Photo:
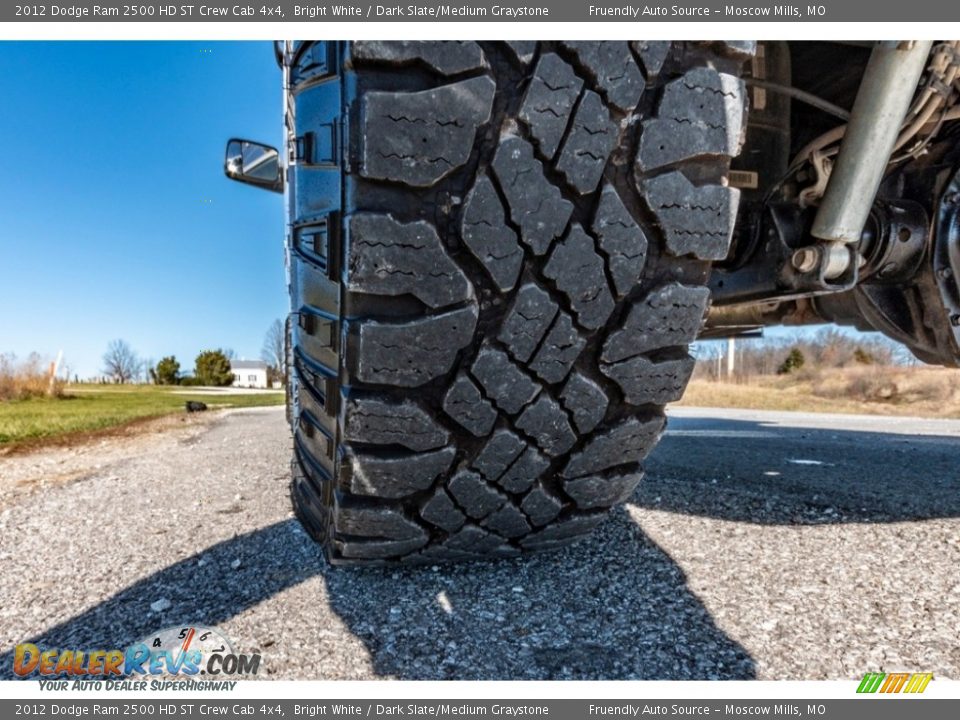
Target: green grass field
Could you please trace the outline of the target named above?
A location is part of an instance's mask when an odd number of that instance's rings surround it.
[[[0,448],[21,443],[55,439],[75,434],[102,431],[142,419],[183,412],[186,400],[196,400],[206,403],[210,409],[280,405],[284,404],[284,392],[245,394],[182,394],[183,388],[148,386],[81,386],[67,386],[63,398],[38,398],[0,403]]]

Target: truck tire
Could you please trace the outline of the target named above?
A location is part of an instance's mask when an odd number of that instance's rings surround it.
[[[705,286],[711,261],[725,258],[737,212],[738,192],[726,184],[731,160],[743,142],[746,100],[739,69],[754,50],[751,43],[527,42],[405,42],[295,43],[287,60],[297,161],[289,170],[293,191],[290,237],[295,458],[292,493],[296,514],[333,563],[428,562],[510,556],[565,545],[597,527],[611,507],[629,498],[642,476],[642,463],[664,431],[664,405],[681,397],[694,365],[687,348],[697,335],[710,299]]]

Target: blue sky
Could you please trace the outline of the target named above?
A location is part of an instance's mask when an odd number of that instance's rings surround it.
[[[228,181],[221,171],[226,139],[237,136],[281,144],[281,78],[269,42],[177,42],[0,42],[0,138],[4,145],[0,174],[0,352],[24,356],[35,351],[50,359],[62,348],[69,370],[83,378],[98,375],[108,341],[122,337],[146,360],[175,354],[186,371],[201,350],[220,347],[233,349],[237,357],[258,358],[268,324],[287,313],[283,261],[282,196]],[[794,334],[795,329],[768,330],[770,337]]]
[[[62,348],[71,371],[83,377],[98,374],[108,341],[123,337],[145,359],[175,354],[186,370],[201,349],[231,347],[238,357],[257,358],[269,323],[287,313],[283,260],[282,196],[227,181],[222,172],[223,145],[233,135],[279,144],[281,137],[281,77],[269,43],[119,42],[0,42],[0,138],[3,148],[0,170],[0,352],[13,352],[22,357],[34,350],[52,358]]]

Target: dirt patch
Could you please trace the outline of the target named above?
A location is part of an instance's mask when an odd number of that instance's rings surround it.
[[[146,434],[162,432],[180,427],[209,424],[210,420],[216,417],[217,413],[211,413],[205,416],[194,414],[188,415],[181,412],[168,415],[139,418],[114,426],[91,431],[81,431],[50,437],[37,438],[5,444],[0,449],[0,459],[7,457],[32,453],[45,448],[72,448],[98,442],[102,440],[121,438],[133,438]]]
[[[75,433],[54,438],[44,438],[5,447],[0,451],[0,509],[36,492],[76,482],[108,471],[111,466],[133,457],[165,449],[170,450],[180,445],[196,443],[208,430],[221,422],[230,411],[223,411],[188,415],[182,414],[140,419],[118,426],[98,431]]]

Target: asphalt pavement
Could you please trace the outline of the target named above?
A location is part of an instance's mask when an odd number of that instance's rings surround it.
[[[667,435],[648,463],[648,474],[629,503],[614,512],[591,538],[567,549],[512,561],[385,570],[329,568],[290,512],[287,490],[291,440],[279,407],[214,414],[155,434],[0,459],[0,677],[11,677],[11,649],[19,642],[74,648],[120,647],[167,626],[193,624],[220,627],[240,650],[263,654],[262,678],[307,679],[748,679],[855,679],[870,671],[907,670],[960,678],[960,422],[685,408],[673,409]]]

